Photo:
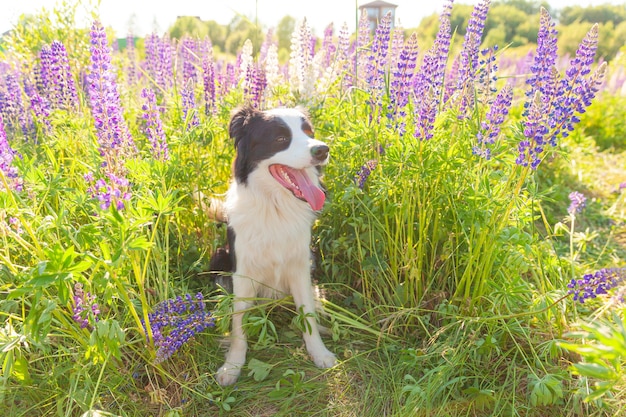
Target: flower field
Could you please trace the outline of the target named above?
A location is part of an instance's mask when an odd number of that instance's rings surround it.
[[[275,36],[270,30],[258,51],[248,39],[235,57],[215,52],[210,39],[153,34],[140,41],[130,36],[122,49],[95,15],[90,29],[50,24],[35,35],[10,37],[0,58],[0,414],[4,416],[266,416],[270,415],[395,416],[618,416],[626,412],[625,392],[626,326],[623,307],[626,272],[626,63],[623,55],[609,61],[598,58],[598,25],[590,25],[574,57],[559,54],[555,19],[542,7],[537,24],[537,46],[526,56],[511,55],[505,46],[481,44],[490,1],[482,0],[474,8],[461,41],[451,25],[452,0],[445,1],[433,45],[418,45],[418,36],[394,27],[388,14],[371,34],[366,16],[361,17],[355,34],[329,26],[319,40],[304,20],[293,30],[289,58],[281,61]],[[313,231],[313,274],[323,295],[325,338],[340,364],[322,371],[309,362],[300,335],[306,321],[290,299],[262,300],[244,318],[250,345],[248,361],[236,386],[220,388],[213,375],[222,362],[233,297],[211,280],[210,255],[226,242],[226,228],[208,218],[206,197],[222,198],[228,186],[234,149],[226,129],[232,110],[246,103],[261,109],[299,105],[308,110],[319,138],[330,145],[331,157],[323,178],[329,196]]]

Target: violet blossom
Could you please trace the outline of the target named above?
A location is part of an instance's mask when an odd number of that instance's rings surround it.
[[[162,302],[157,305],[152,313],[147,314],[154,344],[157,349],[156,358],[157,363],[165,361],[197,334],[215,325],[214,319],[211,312],[207,310],[203,295],[199,293],[194,296],[187,294],[183,297],[179,296]]]

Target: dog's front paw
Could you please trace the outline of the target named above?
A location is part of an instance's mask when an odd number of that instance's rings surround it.
[[[225,363],[217,372],[216,379],[219,385],[224,386],[228,386],[234,384],[237,380],[241,372],[241,367],[230,365]]]
[[[336,365],[337,361],[335,355],[325,348],[324,351],[313,353],[310,354],[316,366],[320,368],[330,368]]]

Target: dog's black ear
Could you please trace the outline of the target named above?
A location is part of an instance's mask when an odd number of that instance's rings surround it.
[[[240,141],[245,135],[246,129],[250,121],[259,111],[248,105],[236,109],[232,112],[229,128],[229,134],[232,139],[234,139],[234,144],[236,148]]]

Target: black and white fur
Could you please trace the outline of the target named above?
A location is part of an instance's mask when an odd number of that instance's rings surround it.
[[[235,142],[236,156],[233,168],[234,177],[226,197],[225,210],[228,226],[230,261],[233,271],[232,281],[235,298],[229,349],[224,363],[217,372],[217,382],[224,386],[235,383],[246,360],[247,342],[242,324],[243,312],[252,306],[254,298],[292,295],[297,309],[307,315],[309,332],[303,334],[307,350],[316,365],[322,369],[336,365],[336,356],[326,348],[320,336],[314,315],[316,306],[311,279],[310,251],[311,227],[324,202],[324,193],[319,183],[320,167],[328,162],[329,149],[326,144],[313,138],[313,129],[308,119],[300,110],[284,108],[265,111],[245,107],[233,112],[228,132]]]

